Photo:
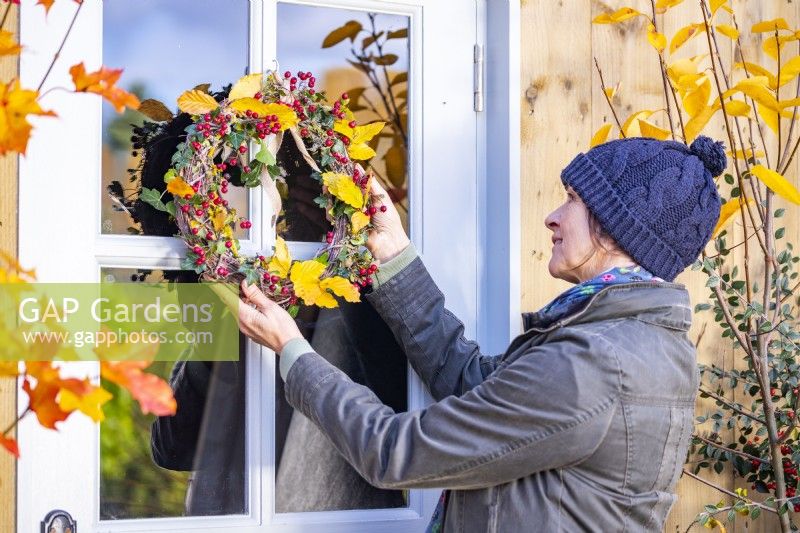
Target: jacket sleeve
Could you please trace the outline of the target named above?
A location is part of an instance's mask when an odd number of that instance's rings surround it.
[[[605,437],[618,404],[620,371],[616,356],[609,344],[598,337],[566,328],[559,339],[533,348],[510,364],[501,367],[490,377],[461,396],[450,396],[418,412],[396,413],[381,403],[368,388],[352,383],[344,374],[313,352],[302,355],[289,370],[286,393],[288,401],[317,424],[340,452],[365,479],[377,487],[394,489],[440,487],[459,489],[474,489],[505,483],[540,471],[578,464],[593,453]]]
[[[174,365],[169,380],[177,405],[176,415],[157,417],[153,423],[151,430],[151,450],[154,462],[159,466],[171,470],[188,471],[192,470],[199,436],[210,378],[210,363],[199,361],[179,361]]]
[[[379,286],[365,297],[387,324],[405,353],[410,363],[436,400],[455,394],[462,394],[485,380],[496,368],[500,357],[483,355],[476,342],[464,338],[464,324],[445,308],[445,298],[410,244],[403,253],[410,262],[387,280],[381,282]]]

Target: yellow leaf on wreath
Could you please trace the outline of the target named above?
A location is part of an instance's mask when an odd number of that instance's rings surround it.
[[[229,106],[241,115],[245,115],[247,110],[258,113],[260,117],[271,115],[275,115],[280,123],[282,132],[295,126],[300,122],[297,115],[292,109],[285,105],[276,103],[264,103],[252,97],[244,97],[233,101]]]
[[[351,229],[351,234],[356,234],[367,225],[370,221],[370,217],[366,215],[360,210],[354,212],[350,219]]]
[[[380,121],[362,126],[350,127],[349,123],[352,119],[349,120],[345,119],[334,122],[334,130],[350,139],[350,143],[347,147],[347,152],[351,159],[358,160],[364,160],[369,159],[375,156],[375,151],[366,144],[380,133],[386,124]]]
[[[663,34],[656,31],[654,24],[648,24],[648,30],[647,37],[650,44],[660,53],[665,49],[667,43],[666,38]]]
[[[212,96],[204,92],[197,90],[189,90],[180,95],[177,101],[179,109],[184,112],[194,115],[207,113],[217,108],[218,104]]]
[[[645,120],[639,119],[639,124],[641,136],[646,137],[654,138],[660,140],[664,140],[670,137],[671,133],[669,130],[663,129],[659,127],[652,123]]]
[[[718,222],[712,233],[712,238],[716,238],[722,230],[732,219],[733,215],[739,211],[744,206],[740,196],[727,201],[721,208]],[[752,204],[753,200],[749,198],[747,203]]]
[[[594,133],[590,142],[590,148],[606,142],[609,133],[612,127],[611,123],[604,124]]]
[[[252,97],[261,90],[262,82],[262,73],[256,73],[242,76],[233,86],[227,98],[231,101],[245,97]]]
[[[324,290],[331,290],[336,295],[344,298],[346,301],[354,303],[360,301],[360,294],[357,288],[346,278],[338,276],[323,279],[320,283],[320,287]]]
[[[220,231],[225,225],[226,217],[226,213],[224,210],[220,210],[213,216],[212,221],[215,231]]]
[[[598,24],[606,24],[619,23],[642,14],[634,9],[629,7],[623,7],[612,13],[604,13],[596,17],[591,22]]]
[[[193,188],[185,182],[182,178],[178,176],[171,180],[167,185],[167,191],[177,196],[182,197],[188,194],[192,195],[196,194]]]
[[[361,190],[353,181],[352,177],[346,174],[331,172],[326,172],[322,174],[324,184],[332,194],[349,205],[357,209],[361,209],[364,204],[364,196]]]
[[[729,25],[723,24],[719,24],[714,27],[718,32],[734,41],[738,40],[739,33],[736,28]]]
[[[306,260],[308,261],[297,262],[292,265],[290,274],[290,278],[294,286],[295,293],[309,305],[315,305],[325,293],[320,289],[319,279],[325,269],[325,265],[315,260]],[[330,295],[326,295],[332,299]]]
[[[670,54],[673,54],[676,50],[682,46],[691,38],[701,32],[705,32],[705,28],[704,24],[698,23],[694,23],[683,27],[675,33],[670,44]]]
[[[800,205],[800,192],[783,176],[777,172],[761,165],[756,165],[751,168],[751,174],[755,175],[758,179],[774,192],[783,198],[793,203]]]
[[[282,278],[285,278],[289,273],[291,265],[291,259],[287,244],[286,243],[283,238],[277,236],[275,244],[275,251],[268,264],[267,269],[268,271],[277,275]]]
[[[753,33],[770,32],[774,32],[776,28],[779,30],[789,30],[789,27],[784,18],[778,18],[769,20],[762,21],[757,23],[752,26],[751,31]]]

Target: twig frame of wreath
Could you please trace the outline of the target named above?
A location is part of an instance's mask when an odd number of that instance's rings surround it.
[[[348,95],[344,94],[331,105],[315,88],[316,79],[309,72],[285,73],[266,72],[244,76],[233,85],[227,97],[219,102],[201,87],[184,92],[178,99],[178,109],[191,115],[193,122],[186,129],[186,140],[179,144],[164,178],[167,191],[173,194],[174,200],[165,204],[158,197],[147,202],[172,213],[188,252],[181,268],[195,270],[205,280],[257,283],[266,296],[296,315],[300,304],[337,307],[335,295],[352,302],[360,300],[359,288],[369,285],[378,267],[365,247],[371,216],[387,207],[377,205],[370,192],[372,176],[357,162],[371,158],[376,153],[366,144],[382,130],[383,121],[359,126],[347,106]],[[325,243],[311,260],[293,262],[285,242],[278,236],[272,256],[244,257],[234,234],[236,225],[248,230],[253,224],[228,205],[229,168],[238,166],[243,184],[249,187],[264,187],[275,213],[280,212],[281,201],[274,181],[283,179],[283,171],[277,163],[276,154],[288,136],[292,137],[301,155],[312,171],[310,176],[320,183],[320,196],[315,199],[331,224]],[[251,154],[250,145],[256,145],[255,154]]]

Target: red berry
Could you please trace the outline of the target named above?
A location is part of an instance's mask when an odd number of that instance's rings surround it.
[[[277,288],[275,284],[270,284],[268,288],[270,290],[268,291],[274,292],[276,289]]]
[[[201,257],[199,257],[193,262],[197,265],[201,265],[205,262],[205,258]]]
[[[209,240],[213,239],[214,236],[213,233],[209,232],[207,232],[206,237],[207,240]]]
[[[247,174],[248,173],[250,173],[251,169],[248,164],[243,167],[243,172]]]
[[[316,111],[316,105],[312,104],[308,106],[308,108],[309,112],[313,112],[312,113]]]
[[[203,255],[204,253],[203,249],[199,246],[194,246],[192,250],[195,254],[199,255]]]
[[[286,71],[284,74],[284,78],[288,79],[291,78],[291,73],[290,71]]]
[[[228,240],[225,243],[225,247],[227,248],[231,248],[232,246],[232,241]]]
[[[196,216],[203,216],[204,212],[202,209],[196,209],[195,212]]]
[[[359,274],[362,276],[364,276],[368,273],[367,269],[363,268],[360,268],[359,270]]]
[[[325,143],[324,143],[326,147],[331,147],[333,145],[333,141],[330,139],[326,139]]]
[[[188,213],[190,209],[190,206],[187,204],[185,204],[180,206],[182,212],[184,213]]]
[[[381,205],[380,207],[380,211],[382,212],[386,212],[387,210],[387,206],[385,205]]]
[[[350,128],[355,128],[357,126],[357,122],[354,120],[352,121],[350,121],[348,125],[349,125]]]
[[[332,136],[334,135],[334,131],[332,129],[329,129],[325,131],[327,136]]]
[[[309,136],[309,132],[307,128],[302,128],[300,132],[301,134],[301,136],[305,137]]]
[[[207,114],[204,115],[203,118],[206,122],[209,122],[211,119],[211,115],[207,113]]]
[[[276,275],[271,275],[270,277],[269,275],[269,280],[274,284],[278,283],[280,281],[280,277]]]
[[[370,206],[368,210],[371,217],[373,215],[377,212],[377,208],[373,206]]]
[[[197,235],[199,233],[199,229],[197,228],[191,228],[191,230],[192,234]]]
[[[254,96],[255,99],[261,99],[263,96],[261,92],[256,92]]]
[[[347,92],[343,92],[345,93],[342,93],[341,98],[343,100],[349,100],[349,96]]]
[[[264,273],[263,275],[263,279],[265,282],[269,282],[270,281],[270,277],[269,273]]]
[[[184,199],[188,200],[192,199],[193,195],[191,194],[186,194],[185,196],[184,194]]]
[[[287,295],[289,292],[289,288],[284,286],[284,287],[281,288],[281,292],[283,295]]]
[[[241,145],[238,149],[239,153],[243,153],[247,152],[247,147],[245,145]]]

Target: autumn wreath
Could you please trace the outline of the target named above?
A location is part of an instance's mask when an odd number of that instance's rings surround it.
[[[189,249],[181,268],[194,270],[205,280],[246,281],[258,284],[269,298],[296,314],[300,304],[337,307],[335,295],[352,302],[359,300],[359,288],[370,284],[377,267],[369,251],[364,248],[371,215],[387,207],[374,205],[370,193],[371,177],[357,161],[371,158],[375,153],[366,143],[380,132],[385,123],[380,122],[359,126],[347,106],[348,95],[344,94],[332,104],[327,103],[325,94],[315,91],[315,78],[308,72],[278,74],[269,72],[244,76],[232,86],[226,98],[219,101],[200,87],[187,91],[178,98],[178,109],[191,115],[192,122],[185,130],[185,140],[179,144],[164,178],[166,189],[175,198],[164,204],[160,193],[152,189],[142,189],[141,200],[174,216],[182,238]],[[238,214],[225,197],[230,185],[230,171],[235,169],[243,186],[268,188],[275,212],[280,211],[280,201],[275,182],[284,180],[286,173],[277,162],[276,155],[283,141],[290,135],[311,171],[311,177],[320,183],[320,194],[315,200],[331,224],[325,243],[312,260],[292,261],[285,241],[278,236],[272,255],[247,257],[242,254],[234,232],[237,224],[246,230],[252,223]]]

